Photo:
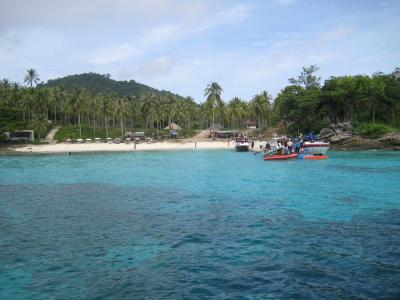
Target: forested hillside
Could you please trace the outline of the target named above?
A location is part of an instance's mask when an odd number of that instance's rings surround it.
[[[121,96],[140,96],[146,93],[163,94],[170,93],[166,91],[160,91],[146,85],[139,83],[134,80],[126,81],[118,81],[110,78],[110,74],[99,74],[90,72],[90,73],[77,74],[55,79],[47,80],[49,81],[42,86],[51,87],[61,87],[67,91],[71,91],[77,88],[82,88],[90,91],[99,92],[105,94],[115,94]]]

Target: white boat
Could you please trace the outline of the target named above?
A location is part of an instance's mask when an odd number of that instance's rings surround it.
[[[248,151],[249,149],[250,144],[247,138],[243,137],[238,137],[240,138],[236,138],[235,145],[235,147],[236,151]]]
[[[304,154],[317,154],[321,153],[321,154],[325,155],[329,149],[330,145],[328,142],[321,141],[315,140],[317,141],[305,141],[303,145],[304,150]]]

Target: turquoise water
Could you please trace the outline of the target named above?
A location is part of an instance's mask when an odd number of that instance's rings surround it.
[[[207,151],[153,152],[141,153],[16,156],[0,156],[0,299],[179,299],[183,298],[198,299],[333,299],[400,298],[400,154],[395,152],[330,152],[331,159],[323,161],[306,161],[264,162],[260,155],[221,150]]]

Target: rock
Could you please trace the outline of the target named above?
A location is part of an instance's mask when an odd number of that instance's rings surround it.
[[[319,137],[324,140],[327,139],[328,139],[336,135],[336,134],[332,129],[328,128],[323,128],[320,132]]]
[[[353,139],[352,138],[352,136],[347,134],[340,134],[342,135],[337,135],[332,137],[329,139],[330,143],[335,144],[341,143],[347,140]]]
[[[324,140],[328,140],[331,139],[331,138],[336,136],[336,133],[332,131],[332,132],[325,134],[324,135],[320,134],[320,139]]]
[[[322,135],[331,133],[334,131],[330,128],[323,128],[322,130],[321,128],[320,135]]]
[[[364,139],[359,137],[355,137],[353,138],[348,140],[343,143],[342,146],[353,150],[363,150],[380,149],[384,149],[385,145],[375,139]]]
[[[329,128],[323,128],[318,136],[322,139],[330,142],[333,148],[340,149],[359,150],[382,149],[387,149],[400,150],[400,132],[396,132],[387,134],[378,139],[372,139],[364,138],[352,132],[352,126],[351,122],[347,121],[342,123],[335,124],[331,124]]]
[[[380,138],[378,140],[382,143],[387,146],[400,146],[400,132],[393,132],[395,133],[390,133],[386,134]]]
[[[351,130],[352,129],[352,125],[350,121],[346,121],[348,122],[343,122],[343,124],[347,130]]]

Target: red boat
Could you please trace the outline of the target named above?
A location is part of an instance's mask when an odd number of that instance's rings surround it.
[[[264,156],[264,160],[285,160],[296,159],[298,156],[297,152],[292,154],[287,154],[279,155],[279,154],[268,156]]]

